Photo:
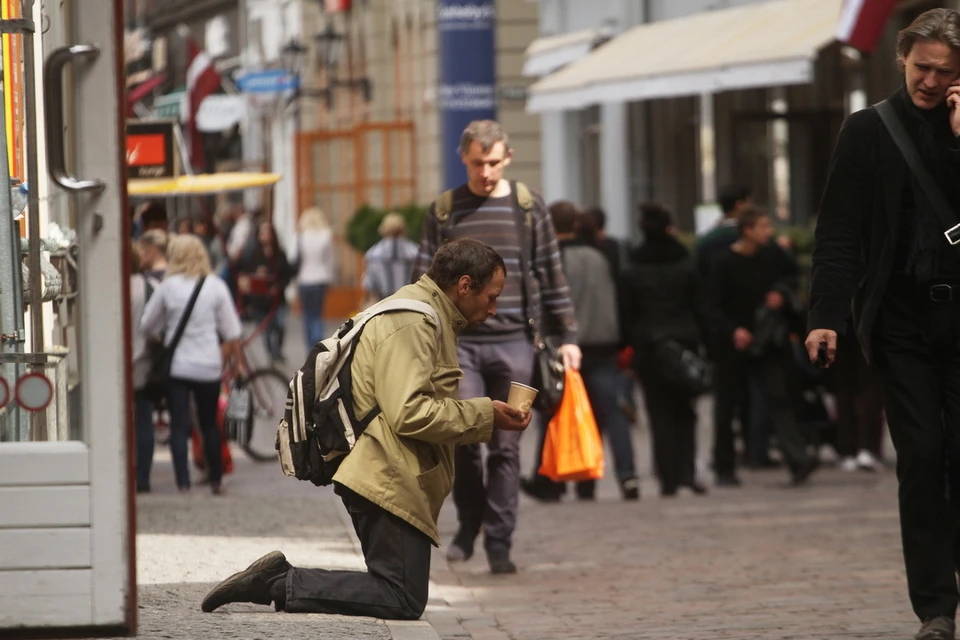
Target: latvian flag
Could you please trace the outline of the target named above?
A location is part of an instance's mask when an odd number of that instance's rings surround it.
[[[876,46],[891,12],[898,0],[844,0],[841,17],[836,34],[836,39],[866,53],[872,52]]]
[[[192,37],[187,37],[187,65],[186,76],[188,107],[187,133],[189,138],[190,162],[195,173],[201,173],[205,171],[206,163],[202,133],[197,129],[196,120],[200,105],[205,98],[219,90],[221,83],[221,78],[214,65],[213,61],[205,50],[201,49]]]

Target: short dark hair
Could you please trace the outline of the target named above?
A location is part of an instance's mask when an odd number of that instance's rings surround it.
[[[639,227],[645,237],[655,239],[667,236],[667,230],[673,223],[672,215],[668,209],[662,205],[657,203],[643,203],[638,206],[639,214]]]
[[[577,220],[581,214],[576,205],[569,201],[563,200],[552,203],[549,207],[549,213],[556,232],[562,234],[566,234],[575,233],[577,226]]]
[[[471,277],[473,290],[481,290],[488,284],[498,270],[506,274],[506,268],[502,257],[490,246],[480,241],[469,238],[461,238],[443,244],[437,251],[432,264],[427,274],[439,287],[445,291],[456,285],[463,276]]]
[[[763,209],[757,206],[752,205],[746,207],[740,211],[737,217],[738,229],[740,235],[742,236],[745,230],[753,228],[763,217],[768,217],[768,213]]]
[[[601,231],[605,229],[607,218],[605,211],[601,208],[597,206],[593,206],[584,211],[584,216],[590,220],[593,226],[596,231]]]
[[[154,223],[166,225],[168,222],[168,216],[166,206],[162,201],[156,200],[150,200],[145,206],[141,213],[141,222],[144,227]]]
[[[724,214],[730,214],[735,208],[738,202],[745,200],[751,196],[749,188],[743,185],[727,185],[720,189],[718,200]]]

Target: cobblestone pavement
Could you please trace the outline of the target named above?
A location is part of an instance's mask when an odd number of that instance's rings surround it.
[[[744,488],[715,490],[707,497],[688,495],[663,500],[646,470],[641,503],[621,503],[615,481],[606,478],[600,485],[597,502],[579,502],[569,494],[561,504],[543,505],[522,496],[513,556],[521,571],[515,576],[490,576],[482,552],[465,564],[447,565],[440,550],[435,554],[434,597],[446,606],[428,609],[427,617],[443,638],[472,638],[476,640],[649,639],[818,640],[911,638],[917,627],[906,596],[896,511],[896,481],[893,471],[847,474],[829,468],[815,475],[808,487],[788,489],[784,470],[743,473]],[[455,513],[448,500],[440,519],[444,543],[456,530]],[[533,455],[533,433],[524,437],[523,467],[526,474]],[[637,438],[640,468],[650,468],[645,434]],[[708,420],[701,424],[701,458],[706,458]]]
[[[233,604],[209,615],[199,611],[200,598],[213,584],[271,549],[282,549],[295,565],[363,569],[362,557],[342,506],[332,491],[284,478],[275,464],[257,464],[236,452],[237,471],[227,479],[228,496],[216,499],[200,486],[189,496],[176,495],[168,454],[159,450],[153,478],[154,494],[138,496],[138,557],[140,638],[192,638],[391,639],[555,640],[574,639],[792,640],[907,639],[917,630],[906,596],[896,515],[896,483],[893,472],[844,474],[830,468],[816,475],[807,488],[787,489],[785,471],[745,472],[743,489],[713,491],[709,496],[660,499],[651,477],[646,432],[641,428],[635,437],[644,495],[641,503],[621,503],[613,479],[601,481],[596,502],[582,503],[568,496],[562,504],[541,505],[522,496],[514,556],[521,570],[516,576],[490,576],[482,552],[466,564],[447,565],[442,547],[434,552],[430,603],[424,621],[397,624],[367,618],[278,614],[266,607]],[[456,530],[455,512],[449,500],[441,515],[442,540],[447,542]],[[700,458],[705,461],[709,443],[709,406],[701,406]],[[532,432],[523,439],[523,469],[527,474],[536,438]],[[293,353],[288,361],[299,364],[301,354]]]

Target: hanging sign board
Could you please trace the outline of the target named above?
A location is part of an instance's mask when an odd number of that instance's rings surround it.
[[[179,176],[179,165],[177,161],[175,133],[175,120],[128,120],[126,127],[126,140],[127,178],[173,178]]]

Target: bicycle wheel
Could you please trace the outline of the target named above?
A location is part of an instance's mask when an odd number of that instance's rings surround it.
[[[250,390],[251,407],[251,418],[249,438],[242,448],[254,460],[263,462],[275,460],[277,456],[275,444],[277,426],[283,415],[289,384],[287,376],[273,369],[260,369],[253,371],[246,379],[242,387]]]

